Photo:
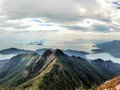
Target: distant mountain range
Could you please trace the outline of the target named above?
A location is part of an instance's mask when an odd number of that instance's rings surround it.
[[[9,49],[0,50],[0,54],[22,54],[33,53],[33,51],[29,50],[20,49],[14,48],[7,48]]]
[[[42,45],[44,44],[40,41],[41,42],[32,42],[26,44],[28,45]]]
[[[72,50],[68,49],[69,50],[62,50],[64,53],[70,56],[76,56],[84,58],[86,58],[86,54],[87,55],[90,53],[83,51]]]
[[[42,55],[46,49],[46,48],[35,50],[37,51],[27,50],[14,48],[10,48],[6,49],[0,50],[0,54],[5,54],[3,55],[12,54],[25,54],[38,53],[40,55]],[[90,53],[83,51],[72,50],[68,49],[69,50],[62,50],[64,53],[70,56],[74,56],[72,55],[77,56],[79,56],[85,58],[86,58],[85,54],[86,55]],[[49,49],[52,50],[54,49]]]
[[[111,41],[102,43],[96,44],[96,47],[98,47],[98,49],[93,49],[92,51],[96,53],[107,52],[113,56],[119,58],[120,58],[120,40],[113,40],[115,41]]]
[[[61,50],[58,49],[54,50],[50,50],[48,49],[47,51],[46,49],[42,55],[40,55],[37,53],[36,52],[28,54],[20,54],[12,58],[2,66],[2,68],[0,71],[0,85],[6,88],[8,89],[6,90],[75,90],[80,87],[83,86],[83,88],[87,89],[87,90],[92,87],[93,84],[99,85],[100,83],[105,81],[115,76],[120,74],[120,64],[114,63],[111,61],[104,61],[100,59],[89,61],[81,57],[74,56],[70,56],[66,54]]]

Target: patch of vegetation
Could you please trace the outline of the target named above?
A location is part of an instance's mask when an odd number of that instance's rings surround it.
[[[107,81],[99,86],[98,88],[97,86],[97,90],[112,89],[110,90],[112,90],[118,85],[120,84],[120,76],[116,77],[111,80]]]
[[[6,90],[1,86],[0,86],[0,90]]]

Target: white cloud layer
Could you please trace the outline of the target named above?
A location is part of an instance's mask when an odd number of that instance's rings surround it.
[[[88,32],[97,33],[95,32],[102,33],[109,33],[114,32],[112,33],[119,32],[120,32],[120,9],[116,8],[116,6],[111,3],[107,3],[106,0],[35,0],[37,1],[29,0],[0,0],[0,30],[23,31],[36,31],[43,30],[64,31],[77,30],[81,32]],[[41,23],[33,22],[32,19],[34,18],[39,20],[43,20],[45,22]],[[107,1],[112,2],[112,1],[107,0]],[[119,2],[120,2],[120,1],[116,1]],[[112,0],[114,1],[116,0]]]

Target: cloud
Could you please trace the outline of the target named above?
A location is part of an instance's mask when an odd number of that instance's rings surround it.
[[[30,0],[4,0],[2,6],[3,11],[7,14],[9,14],[9,18],[15,19],[18,18],[24,18],[33,17],[31,18],[42,17],[47,18],[49,20],[56,22],[68,22],[66,23],[73,21],[71,22],[75,21],[78,21],[84,18],[85,17],[89,17],[95,14],[95,12],[99,10],[100,9],[100,5],[97,0],[67,0],[37,0],[36,1]]]
[[[32,21],[39,23],[40,23],[44,22],[38,19],[34,19],[33,17]]]
[[[116,10],[117,9],[120,9],[120,2],[116,1],[106,1],[108,0],[104,1],[109,4],[115,5]]]
[[[82,27],[80,26],[71,25],[67,26],[63,26],[66,28],[70,30],[75,30],[84,31],[88,30],[88,28]]]
[[[5,31],[3,30],[10,31],[42,31],[40,30],[47,31],[55,31],[64,30],[64,29],[55,23],[48,23],[41,19],[39,19],[43,22],[40,23],[33,21],[33,18],[23,18],[21,19],[7,20],[4,21],[0,23],[0,30],[1,30]]]
[[[37,1],[29,0],[1,0],[0,8],[1,6],[0,15],[0,22],[1,30],[13,30],[11,29],[18,30],[34,31],[43,30],[64,30],[62,31],[76,30],[84,32],[99,32],[103,33],[107,32],[116,32],[116,29],[120,29],[119,24],[120,26],[120,11],[119,11],[114,8],[109,4],[105,2],[105,0],[61,0],[35,0]]]
[[[102,26],[98,25],[98,27],[96,24],[95,29],[95,31],[102,32],[106,33],[105,32],[109,33],[110,31],[110,27],[104,26],[100,25]]]
[[[45,1],[41,0],[34,1],[32,0],[7,0],[6,2],[5,0],[2,6],[3,11],[4,10],[6,14],[9,14],[9,18],[14,18],[12,19],[20,18],[33,17],[31,18],[36,17],[43,17],[49,19],[53,20],[51,19],[53,19],[57,21],[68,20],[74,20],[76,19],[74,18],[79,19],[75,17],[77,17],[80,15],[76,12],[78,11],[76,10],[72,7],[73,5],[73,3],[71,3],[67,0],[43,0]]]

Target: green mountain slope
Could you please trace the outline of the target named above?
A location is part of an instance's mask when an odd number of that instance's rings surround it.
[[[87,88],[90,88],[95,82],[95,84],[99,84],[100,82],[105,80],[103,76],[96,70],[98,69],[93,68],[91,64],[88,63],[88,61],[81,58],[74,57],[70,57],[66,55],[60,50],[55,50],[48,58],[45,63],[41,70],[35,75],[37,76],[27,82],[18,87],[17,90],[74,90],[81,85],[83,85]]]
[[[116,64],[111,62],[107,62],[100,60],[99,59],[91,62],[83,58],[74,56],[69,56],[63,53],[61,50],[57,49],[52,51],[50,50],[45,50],[45,52],[41,56],[35,53],[31,54],[20,54],[14,57],[7,62],[2,68],[0,72],[0,84],[1,86],[6,88],[6,90],[76,90],[76,88],[81,88],[81,86],[87,89],[91,88],[94,84],[98,85],[102,82],[107,81],[105,80],[109,79],[115,75],[117,75],[117,73],[113,73],[119,71],[119,64]],[[116,68],[118,68],[117,71],[116,71],[110,68],[112,67],[115,69]]]
[[[30,63],[31,65],[31,62],[39,57],[39,55],[37,54],[20,54],[14,57],[10,60],[3,66],[1,71],[0,72],[0,84],[4,86],[9,87],[15,86],[20,84],[22,83],[18,81],[22,79],[21,76],[25,71],[25,70],[29,65]]]
[[[93,63],[91,64],[94,65],[101,73],[102,71],[102,75],[108,79],[110,79],[116,76],[120,75],[120,64],[116,63],[114,63],[111,61],[110,60],[106,61],[105,61],[101,59],[95,59],[97,60],[93,60],[89,63]]]

